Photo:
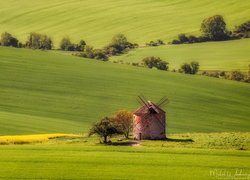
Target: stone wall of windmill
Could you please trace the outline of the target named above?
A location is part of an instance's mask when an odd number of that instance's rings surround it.
[[[133,117],[134,117],[133,124],[133,131],[134,139],[138,140],[149,139],[165,139],[166,137],[166,113],[159,107],[155,104],[149,101],[145,102],[144,100],[144,105],[135,111]]]

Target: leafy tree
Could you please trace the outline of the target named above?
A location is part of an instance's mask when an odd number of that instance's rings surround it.
[[[113,121],[114,119],[114,123],[116,127],[119,131],[120,132],[121,132],[128,140],[130,132],[132,131],[133,123],[133,116],[131,112],[124,110],[120,110],[122,111],[118,111],[115,115]]]
[[[223,17],[220,15],[214,15],[214,16],[204,19],[201,25],[201,30],[204,34],[204,35],[208,37],[212,40],[224,40],[228,38],[228,32],[226,28],[226,24]]]
[[[183,43],[189,42],[189,41],[188,37],[184,34],[179,34],[178,37],[179,41]]]
[[[2,46],[9,46],[16,47],[20,47],[18,46],[19,44],[18,40],[9,33],[7,32],[5,32],[1,34],[1,39],[0,41]]]
[[[135,47],[136,45],[129,42],[128,41],[126,37],[124,37],[126,36],[122,34],[118,34],[116,35],[112,38],[112,39],[111,43],[108,45],[104,47],[104,52],[109,55],[115,55],[119,54],[124,53],[125,50],[130,49]]]
[[[115,126],[111,118],[107,117],[104,117],[93,125],[89,132],[89,136],[96,134],[97,135],[101,137],[102,139],[103,137],[103,143],[107,143],[108,137],[111,138],[112,136],[113,135],[118,133],[118,131]]]
[[[233,32],[235,36],[240,37],[238,38],[244,37],[242,38],[246,38],[250,37],[250,21],[248,21],[238,26],[236,26],[234,32]]]
[[[169,67],[168,66],[169,63],[165,61],[162,60],[158,57],[150,56],[152,57],[147,57],[142,60],[145,66],[149,67],[147,68],[152,68],[154,67],[160,70],[168,70]]]
[[[70,40],[70,38],[66,37],[65,37],[61,40],[60,45],[60,49],[66,51],[72,51],[74,47],[73,46],[73,45]]]
[[[182,65],[181,66],[181,72],[184,72],[186,74],[196,74],[198,72],[199,68],[199,63],[194,61],[193,62],[189,63],[191,64],[185,63]]]
[[[51,38],[46,35],[32,32],[28,37],[28,39],[26,43],[26,47],[36,49],[41,49],[48,50],[52,49],[53,42],[52,42]]]
[[[242,81],[245,79],[245,74],[239,71],[232,71],[230,74],[230,78],[231,80]]]

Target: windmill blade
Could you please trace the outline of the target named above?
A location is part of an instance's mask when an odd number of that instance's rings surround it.
[[[158,104],[162,104],[161,103],[166,97],[167,96],[163,96],[156,104],[158,106],[160,105]]]
[[[168,98],[165,97],[163,101],[162,99],[162,102],[159,104],[157,105],[160,107],[162,107],[168,103]]]
[[[147,105],[149,104],[145,101],[143,100],[144,99],[140,96],[137,97],[142,101],[144,105],[146,105],[147,108],[151,108]]]
[[[144,105],[144,102],[141,101],[140,98],[137,97],[136,99],[137,101],[140,105]]]
[[[148,100],[142,93],[141,96],[144,101],[144,102],[148,103]]]

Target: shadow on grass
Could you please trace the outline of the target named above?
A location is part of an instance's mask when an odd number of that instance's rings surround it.
[[[165,141],[174,142],[195,142],[191,139],[182,139],[170,138],[166,138]]]
[[[116,146],[133,146],[138,145],[138,142],[108,142],[107,145]]]

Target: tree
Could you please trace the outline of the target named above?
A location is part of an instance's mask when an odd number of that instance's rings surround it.
[[[226,24],[223,17],[220,15],[214,15],[214,16],[204,19],[201,25],[201,30],[204,34],[204,35],[208,37],[212,40],[224,40],[228,38],[228,32],[226,28]]]
[[[119,54],[124,53],[124,52],[126,49],[130,49],[135,47],[135,44],[133,44],[129,42],[128,41],[124,34],[118,34],[116,35],[112,38],[112,39],[111,43],[108,45],[104,47],[104,49],[105,53],[111,55],[115,55]]]
[[[189,63],[191,64],[185,63],[182,65],[181,66],[181,72],[184,72],[186,74],[196,74],[198,72],[199,68],[199,63],[194,61],[193,62]]]
[[[89,136],[91,136],[95,134],[96,134],[102,138],[103,138],[103,143],[107,143],[108,137],[111,138],[112,136],[113,135],[118,133],[118,131],[115,126],[111,118],[107,117],[104,117],[93,125],[89,132]]]
[[[60,49],[66,51],[72,51],[73,49],[73,44],[71,42],[69,37],[65,37],[61,40],[60,45]]]
[[[117,112],[116,113],[113,120],[114,120],[114,123],[119,132],[121,132],[125,137],[126,138],[128,139],[129,137],[129,135],[132,130],[133,124],[133,117],[132,113],[126,110],[122,110]]]
[[[46,35],[32,32],[28,37],[28,39],[26,43],[26,47],[36,49],[41,49],[48,50],[52,49],[53,43],[51,39],[51,38]]]
[[[178,37],[179,41],[183,43],[188,43],[189,41],[188,37],[184,34],[179,34]]]
[[[231,80],[242,81],[246,78],[244,73],[243,73],[239,71],[232,71],[230,74],[230,78]]]
[[[9,33],[7,32],[5,32],[1,34],[1,39],[0,41],[2,46],[7,46],[18,47],[18,40]]]
[[[242,38],[246,38],[250,37],[250,21],[248,21],[238,26],[236,26],[234,32],[233,30],[234,36],[240,37],[238,38],[244,37]]]
[[[168,70],[169,67],[168,66],[169,63],[165,61],[161,60],[161,58],[152,56],[151,57],[147,57],[142,60],[145,66],[149,67],[147,68],[152,68],[154,67],[160,70]]]

